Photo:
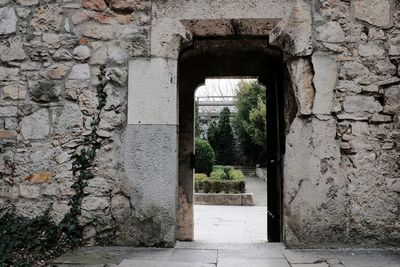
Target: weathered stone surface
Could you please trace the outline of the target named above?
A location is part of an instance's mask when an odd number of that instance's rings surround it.
[[[110,3],[110,8],[117,11],[130,12],[131,12],[134,10],[135,2],[137,1],[133,0],[111,0]]]
[[[321,231],[335,240],[340,240],[345,234],[341,231],[335,233],[331,232],[326,232],[326,226],[323,220],[314,220],[310,217],[320,216],[331,221],[330,226],[333,224],[340,229],[345,229],[347,221],[345,213],[346,193],[346,176],[340,165],[341,160],[341,155],[339,146],[335,139],[336,131],[336,122],[332,117],[325,121],[321,121],[317,119],[301,119],[296,117],[291,125],[290,132],[287,137],[286,152],[284,162],[284,171],[285,175],[284,186],[284,206],[287,211],[284,215],[287,242],[294,243],[299,242],[298,239],[301,235],[302,239],[315,244],[326,241],[318,237]],[[304,225],[312,222],[314,227],[305,228]],[[310,194],[310,190],[315,193]],[[327,205],[328,208],[322,208]]]
[[[16,0],[17,4],[21,5],[22,6],[30,6],[37,5],[39,2],[39,0]]]
[[[104,0],[83,0],[82,3],[83,7],[84,7],[91,10],[100,11],[104,11],[107,7],[107,6]]]
[[[78,60],[85,60],[89,58],[90,56],[90,52],[91,52],[89,47],[84,45],[83,45],[76,47],[73,52],[74,58]]]
[[[16,37],[14,38],[10,38],[3,40],[0,44],[0,59],[5,62],[17,60],[24,60],[26,56],[24,51],[22,42],[20,38]]]
[[[384,112],[389,114],[393,114],[399,111],[400,109],[400,87],[399,85],[395,85],[385,89],[384,100]]]
[[[344,101],[343,104],[344,109],[346,112],[353,113],[362,112],[373,113],[382,111],[383,109],[379,102],[373,97],[371,96],[364,96],[358,95],[356,96],[347,96]]]
[[[114,195],[111,200],[111,210],[113,214],[117,221],[122,223],[123,222],[130,216],[131,216],[130,202],[128,198],[122,195],[117,194],[119,195]]]
[[[346,80],[350,80],[356,78],[364,77],[368,75],[370,73],[367,67],[357,62],[346,62],[342,67],[339,74],[339,77]]]
[[[374,114],[369,121],[371,123],[385,123],[392,122],[392,116],[388,115],[376,114]]]
[[[48,136],[50,132],[49,115],[48,111],[45,109],[41,109],[31,115],[22,118],[20,125],[21,127],[21,132],[22,136],[26,139],[42,139]]]
[[[329,22],[316,28],[317,34],[317,39],[321,41],[327,42],[336,43],[344,42],[345,38],[345,36],[344,32],[339,23],[335,22]]]
[[[384,55],[385,53],[385,49],[380,46],[376,44],[372,43],[368,43],[366,44],[361,44],[359,47],[359,52],[360,56],[365,57],[370,57],[375,56],[380,57]]]
[[[83,115],[78,104],[67,101],[64,106],[62,112],[58,118],[57,123],[55,127],[55,132],[60,134],[79,133],[82,131],[83,121]]]
[[[122,48],[120,43],[113,43],[108,46],[108,58],[113,62],[117,64],[122,64],[127,61],[128,57],[124,50]]]
[[[276,44],[280,44],[283,48],[285,52],[291,55],[300,56],[306,56],[311,55],[313,50],[312,35],[312,23],[311,8],[309,4],[301,0],[302,1],[297,1],[288,20],[280,24],[272,33],[270,37],[271,43]]]
[[[128,74],[127,70],[123,68],[111,68],[106,70],[106,75],[107,79],[120,85],[122,85],[126,84],[127,80]]]
[[[69,79],[85,80],[90,79],[90,68],[88,64],[77,64],[73,66],[69,76]]]
[[[52,209],[50,213],[50,215],[52,218],[56,223],[60,223],[64,218],[70,211],[71,207],[68,203],[53,203],[52,205]]]
[[[174,242],[176,229],[176,206],[178,182],[178,168],[177,163],[178,149],[176,141],[177,135],[177,127],[170,125],[129,125],[127,128],[127,137],[125,147],[125,165],[131,176],[125,178],[123,182],[126,195],[130,197],[131,201],[143,210],[143,216],[153,218],[159,233],[157,238],[168,243]],[[149,161],[150,157],[158,164],[154,164]],[[141,153],[145,150],[145,154]],[[161,168],[164,171],[160,172]],[[166,149],[159,149],[162,147]]]
[[[14,9],[10,7],[3,7],[5,8],[0,8],[0,35],[10,34],[16,32],[17,17],[16,17]]]
[[[113,39],[116,31],[116,29],[115,25],[100,25],[92,23],[88,23],[83,25],[78,25],[80,26],[80,30],[83,36],[89,37],[94,39],[109,40]]]
[[[299,106],[299,113],[303,115],[308,115],[312,113],[312,108],[314,99],[315,91],[312,83],[313,75],[313,70],[312,65],[309,59],[305,58],[300,58],[295,60],[290,63],[290,70],[292,81],[295,91],[296,99]]]
[[[105,196],[109,194],[112,190],[112,185],[111,183],[107,181],[107,179],[100,177],[96,177],[94,178],[89,180],[88,183],[87,187],[85,187],[84,192],[85,194],[97,196]]]
[[[54,60],[59,61],[67,61],[72,59],[73,58],[70,52],[67,50],[63,48],[60,49],[54,52],[53,56]]]
[[[62,8],[57,4],[45,4],[40,6],[39,6],[33,16],[32,22],[32,27],[33,27],[35,31],[53,31],[57,32],[60,31],[62,20]]]
[[[312,57],[312,62],[314,69],[315,74],[314,75],[313,81],[315,89],[315,96],[313,104],[313,114],[330,114],[333,106],[333,99],[334,89],[336,85],[337,79],[337,65],[335,60],[328,55],[318,54],[314,54]]]
[[[53,178],[54,174],[53,172],[42,172],[40,173],[34,173],[25,178],[27,179],[26,180],[33,183],[47,183],[51,182],[52,178]]]
[[[78,98],[78,102],[81,109],[84,114],[87,115],[93,116],[97,111],[98,101],[97,95],[95,92],[88,90],[84,90],[79,94]]]
[[[58,85],[53,81],[51,81],[41,80],[40,82],[34,83],[30,86],[30,92],[33,100],[39,102],[45,102],[58,101],[61,94],[61,87]]]
[[[17,68],[9,68],[1,66],[0,67],[0,81],[17,81],[18,79],[18,75],[19,69]]]
[[[100,42],[94,42],[91,44],[92,50],[92,56],[90,59],[90,64],[92,65],[96,65],[105,64],[107,61],[108,56],[108,52],[107,47]]]
[[[44,33],[42,39],[43,37],[43,43],[46,47],[51,48],[59,48],[61,45],[61,36],[58,34],[48,33]]]
[[[388,189],[394,192],[396,192],[400,193],[400,178],[394,178],[396,179],[390,178],[386,178],[386,182]]]
[[[27,91],[26,89],[26,85],[18,83],[19,84],[11,84],[3,87],[2,90],[2,97],[5,99],[10,99],[14,100],[25,99]]]
[[[18,112],[18,108],[15,106],[0,106],[0,115],[1,117],[16,116]]]
[[[19,187],[19,189],[21,197],[32,199],[36,199],[39,198],[40,194],[40,187],[35,185],[28,185],[20,184]]]
[[[374,25],[385,28],[390,27],[392,19],[391,9],[391,5],[390,0],[354,0],[353,2],[354,10],[354,14],[355,18],[362,20]]]
[[[10,1],[11,0],[0,0],[0,7],[7,5]]]
[[[109,198],[105,197],[93,197],[89,196],[84,198],[83,197],[82,204],[81,208],[87,211],[103,210],[109,207],[110,205]]]
[[[51,65],[50,67],[43,72],[43,75],[48,78],[51,79],[59,80],[65,78],[70,68],[70,67],[64,64],[58,63]]]
[[[338,82],[337,89],[341,92],[350,92],[359,93],[363,90],[362,89],[358,84],[353,81],[350,81],[342,80]]]
[[[0,140],[5,139],[7,139],[16,138],[17,134],[15,131],[5,130],[0,130]]]

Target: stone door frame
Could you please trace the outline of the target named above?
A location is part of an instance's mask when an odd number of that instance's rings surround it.
[[[181,51],[193,44],[193,37],[216,38],[234,36],[248,36],[269,38],[270,42],[284,53],[285,62],[292,63],[311,55],[312,51],[311,24],[311,7],[305,1],[277,1],[267,0],[259,1],[246,9],[249,1],[237,2],[236,5],[243,5],[243,8],[234,9],[230,6],[222,7],[217,5],[217,1],[204,4],[204,8],[197,7],[197,2],[180,0],[153,3],[153,17],[150,42],[152,48],[148,57],[131,59],[129,66],[128,121],[125,143],[125,165],[127,176],[126,184],[138,192],[135,202],[139,213],[147,214],[160,224],[160,243],[172,247],[180,233],[178,218],[180,204],[178,183],[179,175],[179,152],[178,131],[179,127],[178,60]],[[296,92],[302,86],[294,84],[292,89]],[[284,233],[280,230],[279,241]]]

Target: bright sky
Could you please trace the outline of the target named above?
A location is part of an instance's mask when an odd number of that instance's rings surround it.
[[[235,96],[236,94],[236,87],[239,82],[243,80],[248,81],[253,81],[257,79],[224,79],[215,78],[211,79],[206,79],[205,84],[206,85],[200,86],[196,91],[195,97],[219,96],[223,98],[225,96]]]

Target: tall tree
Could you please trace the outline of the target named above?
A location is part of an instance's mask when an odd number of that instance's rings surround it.
[[[215,120],[213,120],[209,123],[207,131],[207,137],[208,141],[214,150],[214,153],[217,146],[217,138],[218,134],[217,129],[217,124]]]
[[[199,108],[198,101],[195,101],[195,137],[200,137],[201,131],[200,123]]]
[[[235,104],[237,111],[235,116],[233,125],[241,143],[242,148],[245,154],[252,159],[254,163],[265,164],[266,156],[266,88],[257,81],[247,82],[249,81],[243,81],[238,84],[237,93],[235,97]]]
[[[224,107],[219,116],[218,125],[217,123],[218,140],[217,151],[218,149],[217,155],[217,159],[218,163],[223,165],[227,165],[232,163],[233,153],[233,131],[231,126],[230,117],[230,111],[228,107]]]

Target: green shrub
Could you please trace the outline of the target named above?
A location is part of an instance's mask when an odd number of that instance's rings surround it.
[[[210,179],[215,180],[228,180],[229,178],[228,174],[222,169],[217,169],[212,172],[211,171]]]
[[[245,181],[243,180],[217,180],[205,179],[207,180],[197,181],[195,183],[195,188],[196,192],[209,193],[245,193]]]
[[[233,180],[244,180],[245,178],[244,173],[243,175],[242,171],[238,170],[232,168],[228,173],[229,177]]]
[[[206,174],[202,173],[195,173],[195,180],[197,181],[201,181],[208,178],[208,176]]]
[[[210,177],[208,177],[203,173],[195,174],[195,192],[210,193],[245,193],[245,178],[243,174],[240,170],[237,170],[230,166],[216,165],[211,173]]]
[[[214,163],[215,163],[215,155],[213,150],[211,146],[208,142],[208,141],[200,139],[201,138],[196,138],[195,141],[195,151],[196,155],[195,164],[195,169],[196,173],[204,173],[208,175],[212,172]]]

